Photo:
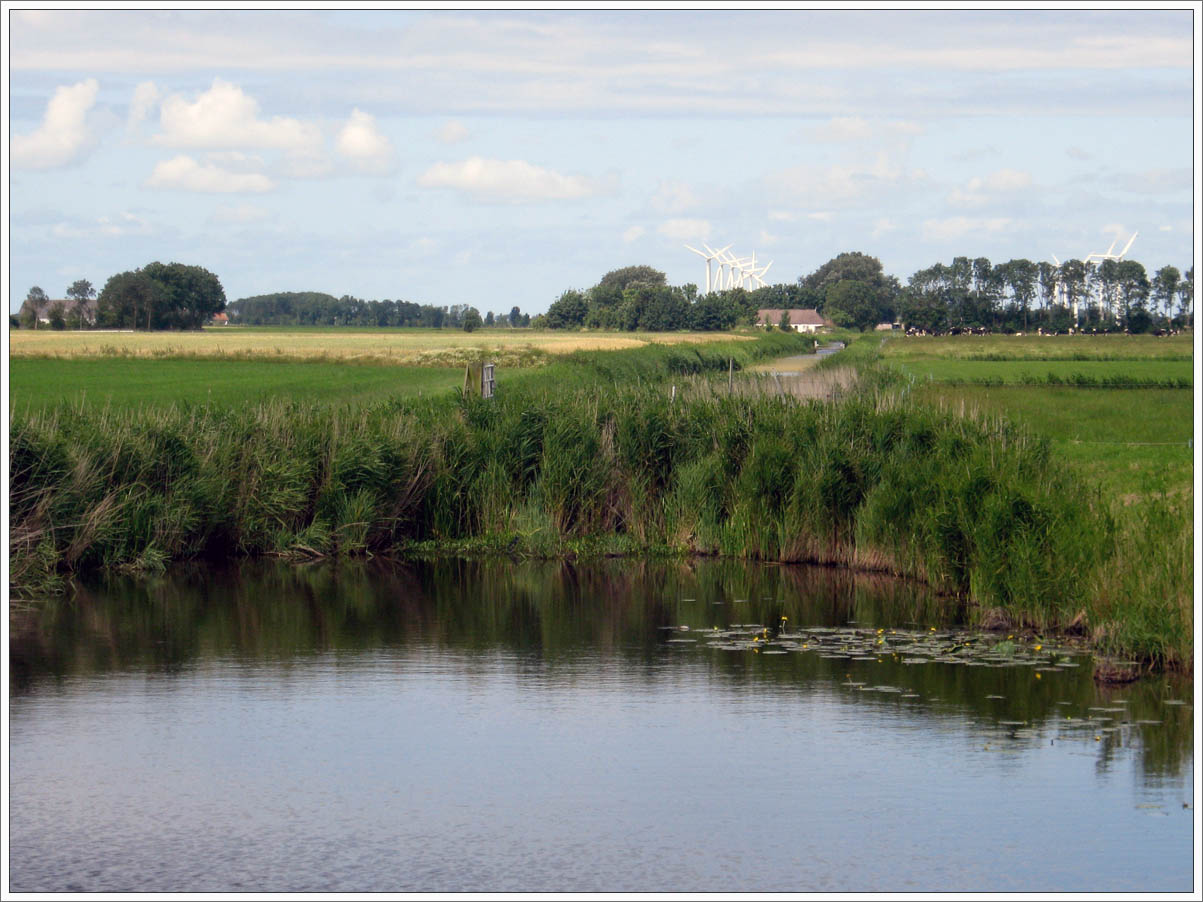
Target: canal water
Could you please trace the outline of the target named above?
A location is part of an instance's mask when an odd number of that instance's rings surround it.
[[[1097,686],[1081,650],[1025,634],[979,634],[959,628],[965,612],[911,584],[858,577],[837,569],[618,561],[595,564],[443,561],[414,565],[254,565],[88,585],[74,596],[10,614],[10,891],[797,892],[1190,892],[1193,888],[1193,712],[1191,685],[1160,678],[1120,687]]]

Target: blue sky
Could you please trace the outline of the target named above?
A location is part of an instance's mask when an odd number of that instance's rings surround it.
[[[704,263],[682,246],[704,241],[773,263],[767,281],[794,281],[843,250],[869,252],[904,282],[915,270],[962,255],[994,260],[1083,257],[1140,231],[1129,255],[1152,271],[1169,263],[1184,271],[1193,262],[1194,4],[1155,11],[594,11],[123,11],[11,10],[8,48],[9,301],[14,311],[33,284],[57,298],[79,277],[101,288],[108,276],[156,260],[199,264],[219,275],[229,299],[288,289],[540,313],[565,289],[589,287],[611,268],[652,264],[677,284],[704,281]]]

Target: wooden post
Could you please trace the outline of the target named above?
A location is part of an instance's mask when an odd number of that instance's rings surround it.
[[[733,394],[733,357],[729,357],[729,394]]]

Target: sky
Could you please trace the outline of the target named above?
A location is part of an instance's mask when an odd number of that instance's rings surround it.
[[[373,9],[361,11],[23,9],[7,5],[8,286],[11,311],[35,284],[57,299],[81,277],[100,289],[111,275],[156,261],[202,265],[220,278],[228,299],[296,290],[538,314],[568,288],[589,288],[611,269],[643,263],[665,272],[671,284],[705,284],[705,262],[684,247],[705,242],[768,263],[767,282],[793,282],[844,250],[871,254],[904,283],[917,270],[960,256],[1060,260],[1121,248],[1138,232],[1129,254],[1152,272],[1168,263],[1186,271],[1193,259],[1197,3],[1154,10],[633,10],[570,11]]]

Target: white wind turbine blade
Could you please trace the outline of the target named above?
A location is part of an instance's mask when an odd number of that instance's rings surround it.
[[[1128,251],[1132,245],[1139,231],[1133,233],[1127,244],[1117,257],[1122,258]]]
[[[1118,237],[1116,237],[1111,244],[1106,252],[1100,256],[1107,257],[1111,256],[1115,246],[1118,240]]]
[[[1057,259],[1056,255],[1051,254],[1049,255],[1053,258],[1052,259],[1057,266],[1061,266],[1061,262]]]
[[[688,245],[683,245],[686,249],[706,259],[710,259],[711,257],[703,252],[692,247]]]

